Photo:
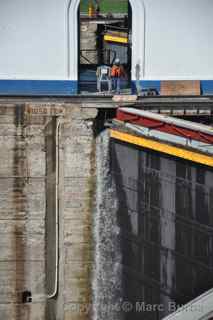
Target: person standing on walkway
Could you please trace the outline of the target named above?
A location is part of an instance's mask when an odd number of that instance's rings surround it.
[[[120,94],[121,84],[121,78],[127,78],[126,73],[123,67],[120,63],[120,61],[117,57],[111,69],[111,75],[113,86],[113,88],[117,94]]]

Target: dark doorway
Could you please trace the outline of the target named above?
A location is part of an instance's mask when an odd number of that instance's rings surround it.
[[[131,46],[132,24],[132,13],[131,6],[128,0],[118,0],[114,1],[110,0],[91,1],[87,0],[81,0],[79,10],[79,75],[79,92],[83,94],[97,94],[97,79],[96,75],[97,67],[103,65],[111,67],[116,58],[118,57],[126,73],[126,78],[121,80],[121,89],[122,93],[130,93],[131,73]],[[105,88],[103,88],[103,93],[105,93]]]

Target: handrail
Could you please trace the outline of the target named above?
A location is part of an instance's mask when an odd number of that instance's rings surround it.
[[[105,25],[105,29],[106,33],[108,30],[112,31],[116,30],[114,31],[120,30],[118,31],[128,32],[129,29],[124,27],[113,26],[109,25]]]

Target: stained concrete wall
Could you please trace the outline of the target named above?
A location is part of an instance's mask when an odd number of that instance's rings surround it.
[[[91,219],[95,164],[94,157],[95,144],[93,133],[94,120],[97,114],[96,109],[82,110],[73,106],[37,105],[0,105],[0,112],[0,253],[0,309],[1,319],[8,320],[49,320],[58,319],[62,320],[88,319],[88,315],[82,316],[77,306],[83,303],[89,303],[91,298],[91,269],[92,255],[91,232]],[[61,126],[59,137],[59,169],[60,173],[59,186],[59,242],[60,250],[59,273],[59,287],[57,299],[51,300],[46,299],[46,294],[53,290],[55,251],[54,217],[55,213],[55,167],[56,149],[55,140],[56,108],[65,109],[65,114],[61,118],[68,122]],[[22,303],[22,293],[26,290],[32,291],[32,303]]]

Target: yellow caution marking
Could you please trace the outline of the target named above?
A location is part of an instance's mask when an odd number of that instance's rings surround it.
[[[213,167],[213,157],[192,151],[177,147],[166,144],[142,137],[138,137],[133,135],[121,132],[112,129],[111,128],[110,133],[111,138],[112,138],[132,144],[163,153],[180,158],[198,163]]]
[[[104,35],[104,40],[107,41],[121,43],[127,44],[128,43],[128,39],[127,37],[123,37],[110,35]]]

